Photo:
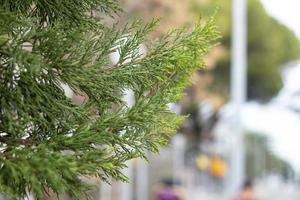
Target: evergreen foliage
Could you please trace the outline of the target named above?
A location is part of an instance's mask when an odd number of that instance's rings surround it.
[[[208,20],[205,24],[197,24],[192,30],[184,29],[170,32],[167,36],[151,42],[146,40],[146,35],[155,28],[157,20],[144,25],[137,21],[120,28],[117,22],[113,25],[105,24],[104,20],[93,18],[95,11],[111,17],[117,21],[116,14],[121,10],[115,0],[55,0],[51,1],[39,0],[0,0],[0,153],[0,191],[13,199],[22,199],[29,191],[38,199],[43,199],[49,190],[57,194],[64,193],[77,200],[90,188],[82,181],[82,177],[98,176],[105,181],[109,177],[127,182],[127,178],[119,171],[125,167],[125,161],[137,157],[145,157],[145,150],[157,152],[160,145],[167,144],[168,139],[182,119],[168,110],[167,103],[177,101],[188,82],[188,78],[192,72],[203,65],[202,57],[218,37],[213,19]],[[85,103],[76,106],[64,93],[62,84],[68,85],[74,93],[85,97]],[[130,108],[122,101],[123,89],[132,89],[135,94],[135,105]],[[119,51],[120,58],[117,64],[110,64],[109,53]],[[141,55],[138,50],[140,45],[145,42],[147,46],[147,56]]]

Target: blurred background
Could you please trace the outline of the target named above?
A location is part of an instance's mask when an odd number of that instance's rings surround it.
[[[168,147],[162,148],[159,155],[149,154],[149,163],[142,160],[133,160],[128,162],[128,168],[123,171],[130,179],[130,183],[113,182],[109,185],[105,183],[99,183],[100,188],[92,193],[95,199],[108,200],[172,200],[172,195],[178,196],[177,200],[241,200],[246,199],[277,200],[300,200],[300,52],[300,11],[300,1],[293,0],[144,0],[122,0],[125,12],[121,17],[121,23],[136,18],[141,18],[145,21],[149,21],[153,18],[161,18],[160,27],[149,37],[153,38],[161,36],[171,29],[186,25],[191,27],[201,16],[204,21],[217,10],[216,20],[221,34],[220,44],[214,47],[206,57],[207,68],[199,69],[191,78],[192,85],[186,89],[183,97],[180,102],[170,103],[170,109],[180,115],[188,115],[187,119],[178,130],[177,134],[171,139]]]
[[[181,199],[193,200],[200,199],[208,200],[237,199],[243,199],[244,183],[247,180],[252,182],[249,192],[253,199],[272,200],[296,200],[300,199],[300,155],[300,78],[300,35],[299,14],[300,2],[292,0],[145,0],[124,0],[123,4],[126,12],[121,18],[124,22],[131,19],[138,18],[148,21],[155,17],[161,19],[160,27],[150,37],[158,37],[177,27],[192,25],[200,16],[204,20],[218,10],[216,18],[221,35],[220,44],[212,49],[206,59],[207,68],[198,70],[191,78],[192,85],[188,88],[180,102],[170,104],[170,109],[180,115],[188,115],[187,119],[178,130],[177,134],[171,139],[169,147],[161,149],[160,155],[149,154],[149,164],[141,160],[133,160],[128,163],[129,168],[124,171],[131,179],[129,184],[113,182],[112,186],[102,184],[97,198],[105,200],[157,200],[164,199],[158,195],[172,191]]]

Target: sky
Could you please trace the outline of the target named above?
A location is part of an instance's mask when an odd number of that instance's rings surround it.
[[[299,12],[300,6],[300,0],[261,0],[266,9],[268,13],[281,22],[287,26],[296,33],[299,38],[300,38],[300,10]]]
[[[262,105],[256,102],[247,103],[243,109],[242,114],[242,118],[245,128],[252,131],[268,135],[271,141],[271,148],[276,154],[290,162],[299,173],[300,171],[300,94],[300,62],[298,63],[294,63],[294,66],[287,67],[283,72],[283,77],[284,85],[280,92],[267,104]],[[266,9],[269,14],[290,28],[300,38],[300,0],[261,0]]]

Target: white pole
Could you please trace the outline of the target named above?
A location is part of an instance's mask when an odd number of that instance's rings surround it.
[[[122,171],[129,179],[129,183],[121,183],[121,193],[120,200],[132,200],[133,198],[133,174],[133,160],[129,160],[126,162],[127,168],[123,169]],[[126,103],[129,108],[131,107],[135,104],[135,100],[134,93],[131,89],[125,89],[123,99]]]
[[[179,181],[183,184],[185,182],[184,177],[184,168],[185,170],[184,161],[184,153],[186,142],[186,141],[185,137],[181,134],[177,133],[179,134],[174,135],[172,139],[173,157],[173,176],[174,180],[178,180]]]
[[[246,91],[247,77],[246,79],[247,71],[247,9],[246,0],[233,0],[233,8],[232,31],[232,55],[231,62],[232,60],[231,75],[231,96],[232,100],[236,107],[236,108],[240,109],[244,103],[246,99]]]
[[[173,167],[173,179],[176,180],[180,181],[183,185],[185,181],[184,178],[185,177],[184,170],[185,166],[184,165],[184,156],[186,141],[186,139],[182,134],[178,133],[177,134],[173,136],[171,141],[172,143],[172,151],[173,155],[172,159]],[[177,104],[173,103],[170,103],[166,106],[168,106],[169,110],[173,112],[178,115],[180,114],[181,107]]]
[[[233,140],[234,150],[232,151],[230,167],[230,180],[231,186],[230,191],[233,192],[239,189],[244,180],[245,176],[245,170],[243,138],[242,134],[241,119],[240,121],[241,113],[241,109],[246,99],[246,88],[247,60],[247,0],[233,0],[232,15],[232,53],[231,82],[231,99],[234,111],[234,118],[235,130],[233,130],[235,135]]]
[[[129,200],[133,199],[133,187],[132,183],[133,179],[133,165],[132,160],[129,160],[126,162],[127,168],[123,169],[122,172],[124,175],[128,177],[131,182],[127,183],[120,183],[120,200]],[[124,89],[123,92],[123,100],[127,105],[128,108],[131,108],[135,103],[135,99],[134,92],[130,89]],[[121,47],[117,46],[117,50],[109,55],[110,61],[111,59],[112,64],[117,64],[120,58],[119,48]],[[123,42],[125,43],[127,39],[126,38]],[[130,62],[130,60],[128,60],[124,62]]]
[[[148,164],[145,160],[141,159],[138,159],[137,171],[136,178],[136,199],[139,200],[147,200],[149,196],[149,168]],[[141,45],[139,48],[139,52],[143,55],[146,55],[146,49],[145,45]],[[147,156],[148,152],[145,152],[146,156]]]
[[[112,186],[104,182],[101,182],[100,189],[100,193],[99,198],[100,196],[99,200],[111,200],[112,192]]]
[[[149,174],[148,164],[145,160],[141,159],[138,159],[137,174],[136,195],[136,199],[139,200],[148,200],[149,194],[148,186],[149,180],[148,174]]]
[[[123,174],[127,176],[128,177],[130,182],[128,183],[121,183],[120,200],[132,200],[133,198],[133,183],[132,185],[133,179],[133,162],[132,160],[128,160],[126,164],[128,167],[122,170]]]

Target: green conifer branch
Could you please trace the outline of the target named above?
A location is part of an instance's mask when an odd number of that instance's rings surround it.
[[[111,26],[97,21],[86,14],[92,9],[111,14],[119,10],[117,4],[111,0],[59,1],[22,1],[2,0],[0,7],[0,146],[0,191],[14,199],[22,199],[30,190],[37,199],[43,199],[50,190],[58,194],[65,193],[78,200],[90,188],[80,178],[95,176],[107,181],[109,177],[119,180],[128,181],[121,171],[125,166],[125,161],[138,157],[146,158],[144,151],[158,152],[159,146],[167,144],[169,138],[183,119],[168,110],[167,103],[178,101],[188,82],[189,77],[194,71],[203,66],[203,57],[218,38],[213,19],[196,25],[193,30],[183,29],[177,30],[158,40],[146,43],[148,54],[142,56],[137,50],[157,24],[155,20],[143,26],[136,22],[119,29],[118,24]],[[66,97],[62,88],[61,83],[68,85],[76,94],[85,97],[85,102],[80,105],[73,103],[70,98]],[[130,108],[122,101],[123,89],[132,89],[136,96],[136,104]],[[115,51],[120,51],[120,58],[117,64],[110,64],[109,55]]]

